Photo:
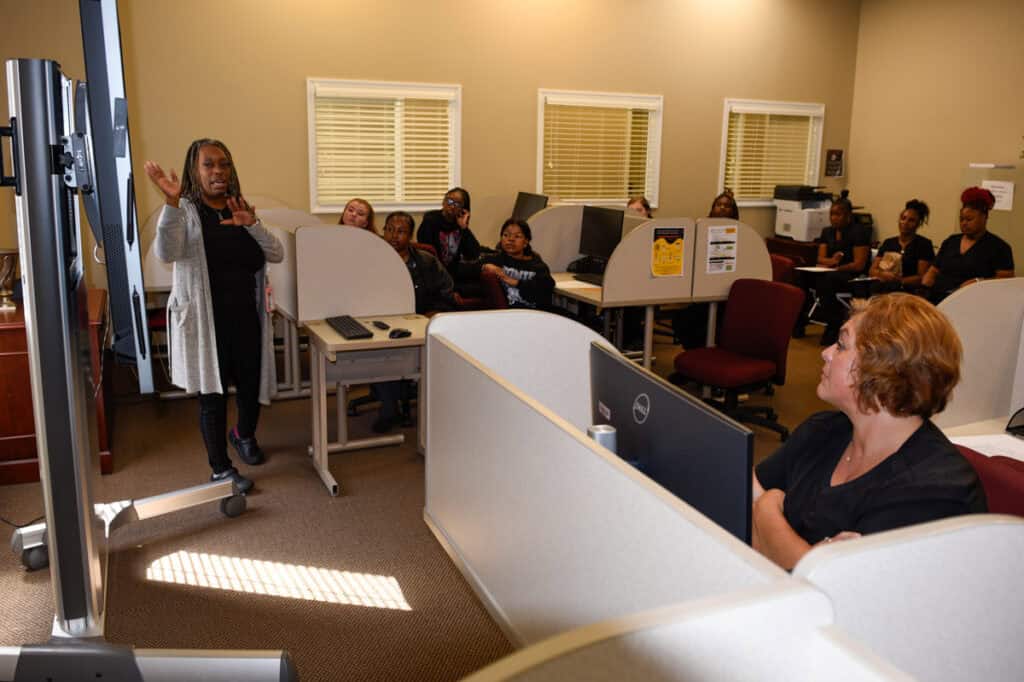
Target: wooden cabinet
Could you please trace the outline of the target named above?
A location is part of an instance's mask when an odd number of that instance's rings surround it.
[[[14,313],[0,313],[0,484],[22,483],[39,480],[28,355],[23,312],[20,307]],[[106,291],[97,289],[88,292],[91,357],[94,382],[99,381],[106,320]],[[109,385],[109,362],[102,363],[104,377],[96,397],[97,430],[102,474],[111,473],[113,466],[109,435],[110,406],[105,388]]]

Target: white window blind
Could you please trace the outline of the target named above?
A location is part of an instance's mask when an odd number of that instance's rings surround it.
[[[653,206],[657,206],[662,102],[661,96],[601,94],[542,90],[539,97],[538,166],[538,191],[561,200],[600,203],[620,203],[635,195],[645,195]]]
[[[435,207],[448,188],[459,184],[459,113],[461,94],[459,86],[331,81],[309,79],[308,86],[311,204],[313,212],[340,212],[351,197],[367,198],[378,210],[423,210]]]
[[[726,100],[725,108],[720,188],[730,188],[741,205],[756,205],[770,202],[777,184],[816,184],[820,168],[820,153],[824,106],[815,104],[752,101],[748,100]]]

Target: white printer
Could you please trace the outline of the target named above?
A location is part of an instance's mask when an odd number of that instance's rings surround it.
[[[818,191],[815,187],[803,185],[777,185],[774,191],[773,202],[777,209],[775,228],[775,235],[807,242],[818,239],[823,229],[829,225],[829,214],[832,202],[830,193]]]

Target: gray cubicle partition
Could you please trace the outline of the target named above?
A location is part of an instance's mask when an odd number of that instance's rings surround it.
[[[579,247],[583,205],[558,205],[546,208],[533,215],[529,220],[533,237],[531,245],[536,252],[540,254],[552,272],[565,272],[572,261],[580,257]],[[622,234],[624,236],[643,223],[645,219],[627,213],[624,218]]]

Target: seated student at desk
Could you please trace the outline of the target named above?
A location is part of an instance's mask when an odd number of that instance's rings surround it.
[[[912,292],[920,286],[922,277],[934,260],[935,254],[931,240],[917,234],[917,230],[928,220],[929,208],[923,201],[912,199],[907,202],[899,217],[898,235],[885,240],[880,247],[869,272],[870,276],[878,280],[877,287],[872,288],[879,292],[889,292],[901,290]]]
[[[627,211],[634,213],[642,217],[649,219],[653,218],[652,210],[649,201],[643,196],[630,197],[627,203]]]
[[[817,265],[821,267],[834,268],[834,270],[820,274],[814,281],[813,286],[816,290],[821,310],[820,317],[827,325],[821,339],[821,345],[828,346],[836,342],[845,311],[835,294],[844,290],[850,279],[864,274],[869,265],[871,233],[869,226],[853,224],[853,208],[848,196],[848,190],[843,190],[839,198],[833,202],[830,211],[830,227],[824,229],[820,237]],[[798,324],[796,336],[802,336],[803,327],[807,321],[807,311],[811,302],[809,298]],[[805,288],[811,287],[805,277]]]
[[[346,205],[339,219],[338,225],[350,226],[365,229],[376,234],[375,221],[375,214],[372,205],[366,200],[359,198],[353,198]]]
[[[508,218],[502,226],[496,255],[483,256],[476,268],[478,274],[489,273],[494,275],[501,284],[509,307],[548,310],[551,306],[551,298],[555,283],[549,268],[542,259],[530,246],[532,231],[525,219]]]
[[[457,290],[461,293],[473,295],[479,292],[479,285],[475,273],[467,274],[461,271],[462,262],[474,262],[480,257],[481,251],[480,244],[470,228],[470,195],[465,189],[457,187],[449,190],[444,197],[441,209],[428,211],[424,216],[416,235],[416,241],[433,247],[438,258],[456,283]]]
[[[930,289],[928,296],[933,303],[938,303],[955,290],[989,278],[1014,278],[1014,267],[1012,249],[1009,244],[987,230],[988,215],[995,203],[995,197],[989,190],[978,187],[970,187],[961,194],[960,233],[952,235],[944,240],[932,265],[922,278],[922,285]]]
[[[838,342],[822,352],[824,363],[816,394],[839,410],[819,413],[805,420],[780,449],[754,469],[752,523],[753,547],[789,570],[814,545],[962,514],[986,512],[985,494],[971,465],[929,419],[944,408],[960,373],[961,343],[949,320],[926,300],[902,292],[856,301],[853,315],[841,328]]]
[[[455,306],[452,277],[431,253],[411,247],[411,241],[415,224],[412,215],[403,211],[395,211],[387,216],[381,235],[395,250],[405,262],[414,286],[416,314],[427,314],[453,310]],[[399,402],[405,382],[400,381],[372,383],[371,392],[381,404],[378,417],[371,428],[378,433],[387,433],[399,422]]]

